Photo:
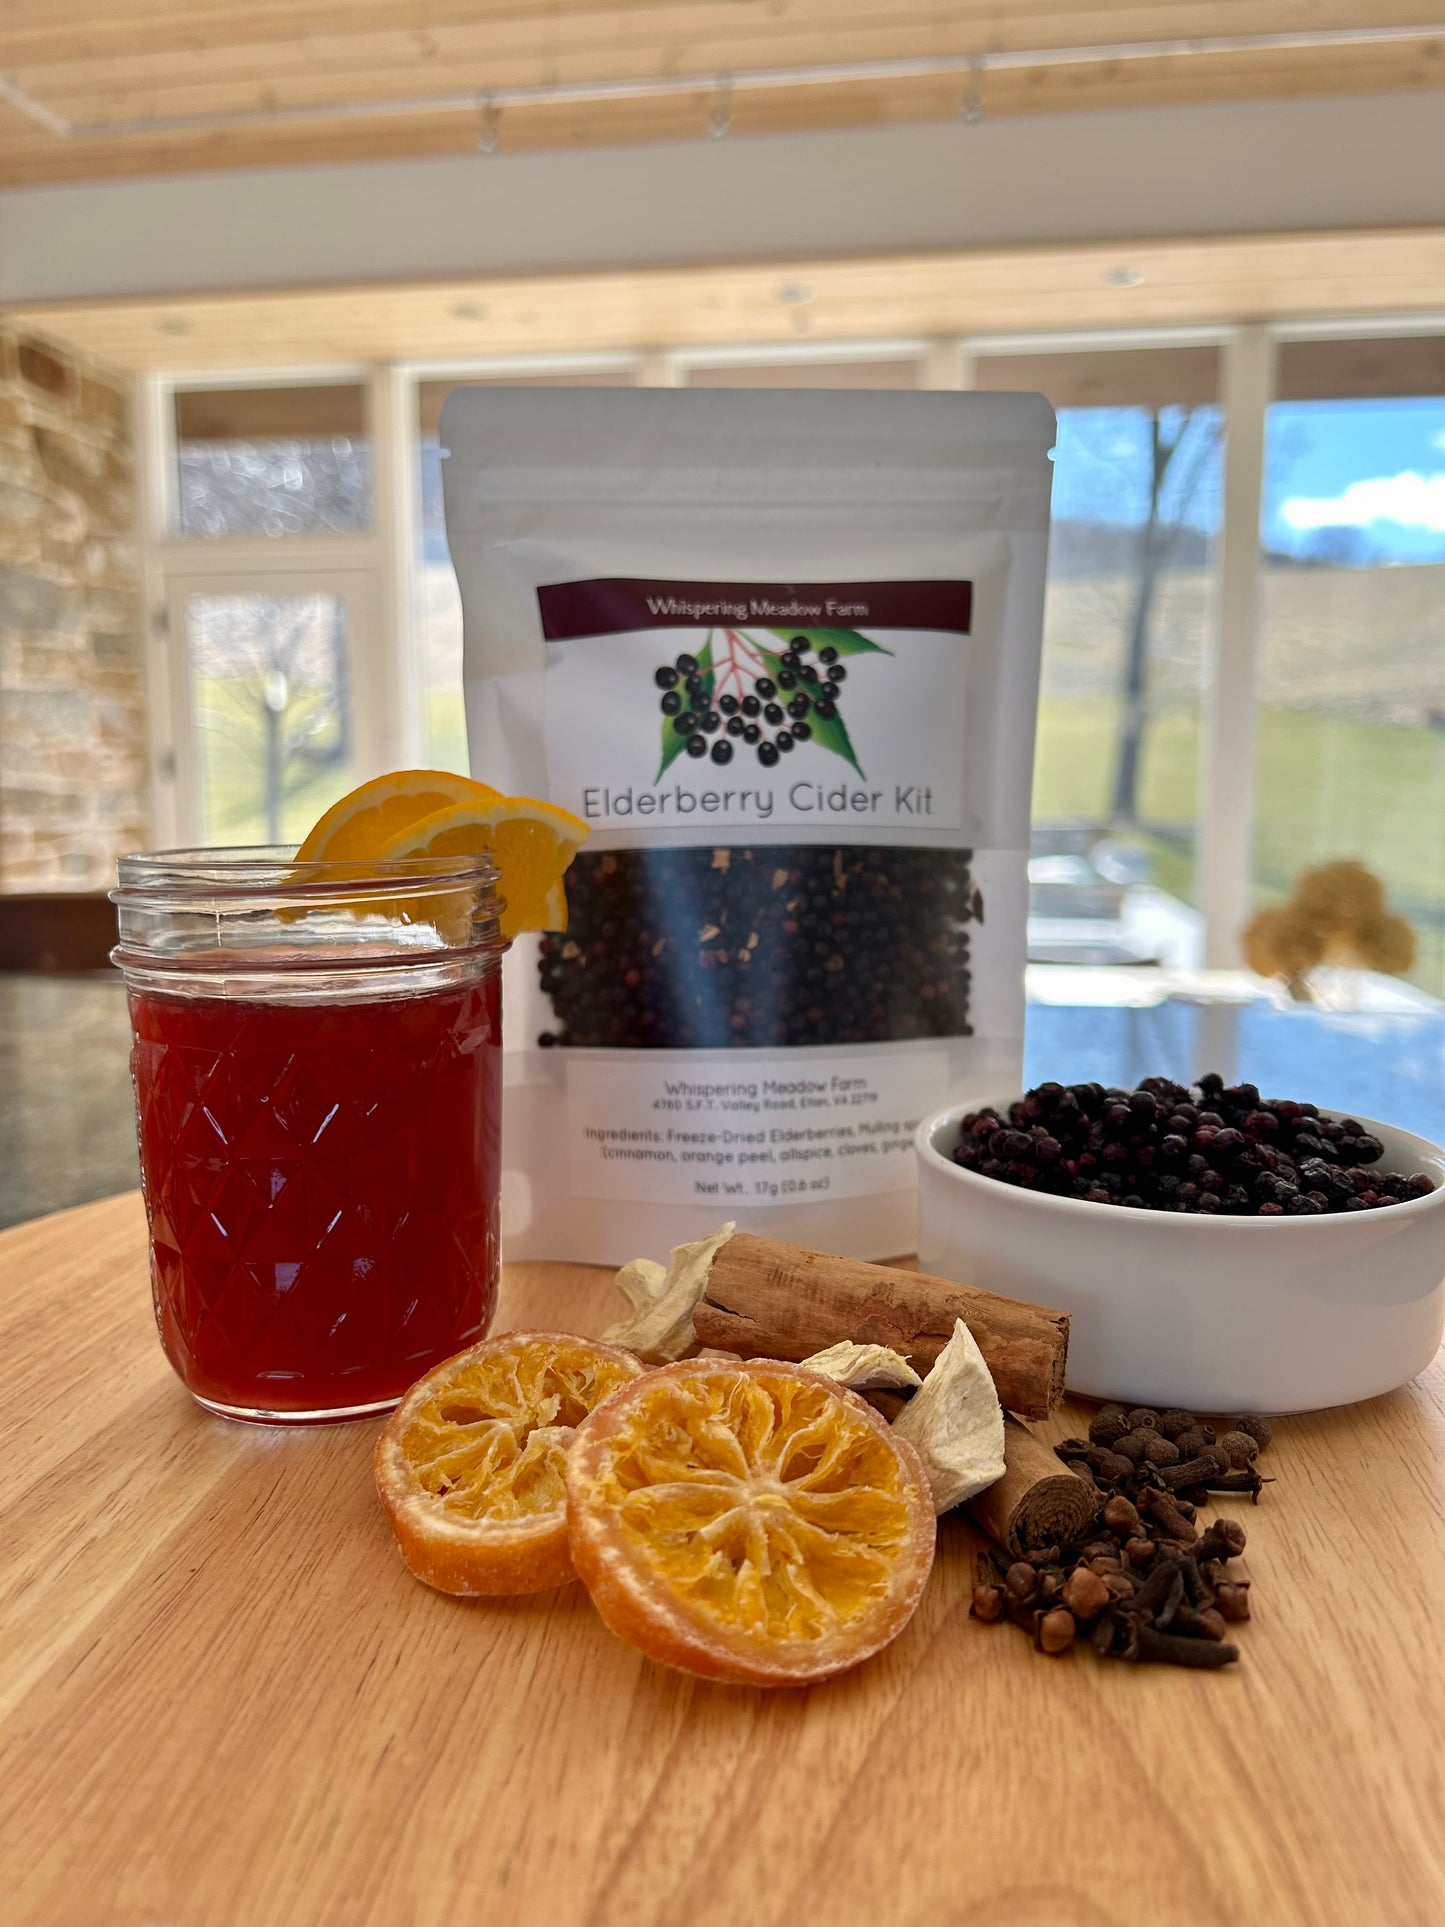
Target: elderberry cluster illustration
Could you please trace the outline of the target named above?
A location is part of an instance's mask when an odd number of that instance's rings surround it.
[[[841,711],[841,700],[847,673],[842,654],[889,653],[854,631],[774,632],[784,647],[771,648],[744,630],[711,630],[699,654],[684,652],[654,670],[662,715],[662,771],[680,754],[726,766],[739,749],[753,749],[764,768],[774,767],[799,744],[814,741],[859,768]]]

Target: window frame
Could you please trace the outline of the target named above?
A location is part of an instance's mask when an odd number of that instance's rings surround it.
[[[377,639],[379,754],[394,767],[415,764],[424,756],[421,679],[414,614],[419,469],[418,388],[422,381],[629,373],[638,385],[685,386],[698,368],[914,360],[920,389],[972,389],[979,361],[996,356],[1200,346],[1218,349],[1225,442],[1220,536],[1214,545],[1196,822],[1197,906],[1205,923],[1207,964],[1227,968],[1239,964],[1238,936],[1248,912],[1252,850],[1254,733],[1258,709],[1262,559],[1259,529],[1265,430],[1279,346],[1288,342],[1445,334],[1445,313],[1419,313],[1224,323],[851,339],[784,339],[763,343],[669,346],[565,354],[428,358],[365,366],[346,363],[192,370],[141,376],[137,383],[137,453],[142,499],[139,534],[150,621],[147,647],[153,812],[159,840],[175,841],[189,827],[179,779],[184,687],[166,625],[170,578],[273,578],[343,570],[365,581],[364,631]],[[188,388],[313,385],[323,380],[364,383],[375,495],[371,530],[336,536],[182,538],[173,531],[175,393]]]

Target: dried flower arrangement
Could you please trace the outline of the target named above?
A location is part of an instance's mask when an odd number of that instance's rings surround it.
[[[1247,964],[1260,975],[1282,978],[1296,1001],[1317,1001],[1310,974],[1326,965],[1404,975],[1414,963],[1417,943],[1408,921],[1388,910],[1383,883],[1368,867],[1354,859],[1329,862],[1301,873],[1285,903],[1259,911],[1246,928],[1241,941]]]

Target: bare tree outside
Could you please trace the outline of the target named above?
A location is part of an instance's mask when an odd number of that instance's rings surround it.
[[[193,597],[188,616],[198,732],[203,750],[207,833],[235,834],[258,819],[264,842],[276,843],[287,837],[287,803],[314,790],[319,775],[344,770],[351,760],[351,712],[345,603],[331,594],[276,595],[250,593]]]
[[[1147,507],[1139,535],[1121,695],[1120,731],[1112,784],[1111,819],[1115,825],[1133,827],[1139,822],[1139,784],[1144,740],[1149,717],[1148,666],[1156,591],[1162,572],[1177,558],[1191,528],[1205,476],[1216,455],[1222,422],[1217,408],[1174,408],[1148,410]]]
[[[276,595],[259,591],[193,597],[188,612],[189,648],[203,773],[207,836],[283,842],[342,790],[353,754],[346,604],[329,593]],[[176,509],[179,533],[195,537],[279,537],[352,532],[371,526],[372,512],[372,453],[366,440],[341,434],[248,439],[182,439],[177,446]]]

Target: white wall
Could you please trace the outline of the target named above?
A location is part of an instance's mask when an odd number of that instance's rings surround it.
[[[0,192],[0,302],[664,263],[1296,228],[1437,224],[1445,218],[1445,95],[1425,93],[1014,119],[957,124],[551,153],[208,174]]]

